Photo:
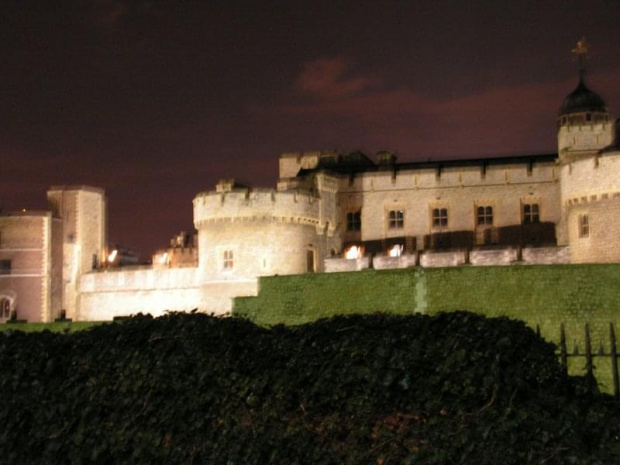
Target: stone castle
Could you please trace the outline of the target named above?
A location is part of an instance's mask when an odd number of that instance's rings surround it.
[[[586,86],[582,72],[576,89],[565,98],[558,116],[558,153],[521,157],[398,163],[395,154],[380,151],[375,162],[359,152],[347,153],[326,152],[286,153],[280,156],[277,189],[252,189],[236,185],[233,180],[221,180],[214,191],[200,192],[193,201],[197,243],[183,234],[172,241],[170,248],[155,255],[152,267],[111,267],[114,257],[106,248],[106,204],[103,190],[82,186],[53,186],[48,194],[49,211],[5,213],[0,214],[0,321],[13,317],[30,321],[52,321],[62,315],[75,320],[104,320],[141,311],[157,315],[169,310],[198,310],[221,314],[231,311],[233,297],[257,295],[260,276],[409,267],[548,264],[563,263],[619,263],[620,255],[620,130],[611,118],[603,99]]]

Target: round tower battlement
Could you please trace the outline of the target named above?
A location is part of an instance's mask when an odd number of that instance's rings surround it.
[[[563,205],[566,206],[618,197],[620,196],[620,152],[616,151],[605,153],[596,153],[586,157],[571,160],[564,163],[561,169],[561,196]]]
[[[290,191],[280,192],[273,189],[260,189],[234,188],[226,192],[212,191],[200,193],[193,199],[194,211],[194,223],[197,229],[204,224],[222,222],[258,222],[262,221],[303,224],[315,226],[319,224],[320,211],[318,198],[307,192]]]

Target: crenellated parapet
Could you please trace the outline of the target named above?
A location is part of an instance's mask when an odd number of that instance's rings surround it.
[[[564,207],[582,203],[619,197],[620,193],[620,152],[609,152],[607,153],[598,153],[564,164],[561,169],[562,183],[562,203]]]
[[[317,226],[320,222],[320,202],[318,198],[308,192],[288,191],[281,192],[271,189],[233,188],[226,192],[209,191],[198,194],[193,200],[194,212],[194,225],[198,229],[205,224],[224,222],[273,222],[290,223]]]

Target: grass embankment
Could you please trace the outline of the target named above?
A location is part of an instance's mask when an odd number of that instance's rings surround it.
[[[266,464],[449,464],[608,464],[620,462],[620,407],[611,397],[594,393],[583,379],[567,377],[558,364],[553,347],[520,322],[504,319],[486,319],[478,315],[456,312],[427,316],[361,315],[335,318],[301,326],[266,329],[236,318],[219,319],[200,314],[172,314],[156,319],[140,316],[119,324],[101,326],[74,334],[0,332],[0,398],[11,400],[0,404],[0,455],[2,463],[73,464],[173,464],[204,463],[239,465]]]
[[[71,333],[88,329],[107,323],[105,322],[54,322],[52,323],[10,323],[0,324],[0,332],[9,331],[35,332],[48,331],[59,333]]]

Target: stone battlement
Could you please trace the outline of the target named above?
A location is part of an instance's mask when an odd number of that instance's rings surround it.
[[[562,199],[564,206],[617,197],[620,192],[620,158],[614,155],[600,154],[594,154],[587,157],[575,160],[562,166]]]
[[[219,222],[256,221],[269,221],[288,222],[315,225],[319,223],[319,199],[311,194],[306,192],[293,191],[279,192],[273,189],[259,189],[235,188],[227,192],[217,192],[211,191],[198,194],[194,199],[194,221],[197,228],[202,223]]]

